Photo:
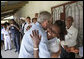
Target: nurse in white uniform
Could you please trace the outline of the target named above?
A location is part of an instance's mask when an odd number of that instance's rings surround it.
[[[4,38],[5,51],[8,49],[11,50],[11,41],[10,36],[10,32],[7,28],[7,23],[5,23],[4,28],[3,28],[1,33],[5,36],[3,36]]]

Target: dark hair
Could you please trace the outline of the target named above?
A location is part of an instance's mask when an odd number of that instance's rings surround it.
[[[73,21],[74,21],[72,16],[68,16],[67,19],[71,19],[73,23]]]
[[[8,23],[6,21],[4,24],[5,29],[6,28],[7,28]]]
[[[30,19],[31,21],[31,19],[28,15],[27,19]]]
[[[13,19],[9,20],[13,22],[13,24],[15,24],[15,20]]]
[[[59,27],[60,31],[59,36],[60,40],[65,40],[65,36],[67,33],[65,22],[61,20],[58,20],[53,24]]]
[[[32,21],[35,20],[37,20],[37,18],[33,18]]]
[[[14,22],[12,23],[19,26],[17,22],[13,19],[10,20]]]

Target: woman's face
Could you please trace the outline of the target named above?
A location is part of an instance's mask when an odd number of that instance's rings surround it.
[[[48,39],[51,39],[55,37],[58,37],[59,33],[59,27],[55,26],[56,25],[51,25],[51,27],[50,25],[48,29],[47,27],[47,33]]]

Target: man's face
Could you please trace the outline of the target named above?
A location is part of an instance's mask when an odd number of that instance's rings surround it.
[[[44,29],[45,30],[46,30],[49,24],[49,21],[46,20],[41,23],[43,24],[41,24]]]
[[[35,19],[32,21],[35,23],[38,21]]]
[[[30,19],[28,18],[25,19],[27,20],[25,21],[30,22]]]
[[[65,22],[67,27],[70,27],[72,24],[72,20],[68,18]]]

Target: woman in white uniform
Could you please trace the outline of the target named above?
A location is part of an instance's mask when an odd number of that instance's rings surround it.
[[[10,32],[7,27],[8,23],[5,23],[4,26],[4,30],[3,28],[1,33],[3,34],[3,35],[5,48],[5,51],[9,50],[7,49],[11,50],[11,41],[10,36]]]

